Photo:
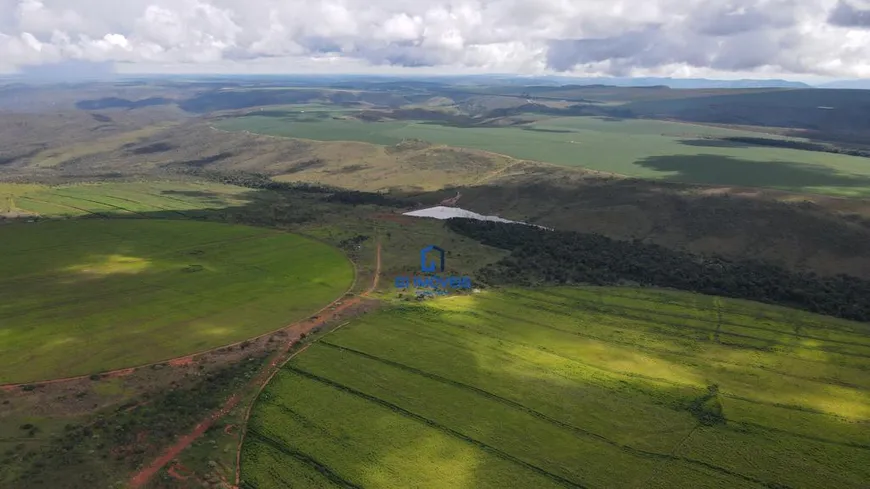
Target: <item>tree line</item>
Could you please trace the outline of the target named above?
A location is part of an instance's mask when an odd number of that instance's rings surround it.
[[[547,231],[523,225],[454,218],[446,222],[447,228],[487,245],[512,251],[507,257],[478,271],[476,279],[488,285],[566,285],[575,284],[655,286],[781,305],[852,320],[870,321],[870,281],[846,275],[820,276],[814,273],[793,272],[772,264],[750,260],[731,260],[714,256],[700,256],[638,241],[618,241],[600,235],[563,231]]]
[[[325,200],[328,202],[345,204],[354,206],[361,205],[375,205],[387,207],[402,208],[414,204],[406,200],[392,197],[381,193],[343,190],[339,191],[335,191],[328,196]]]
[[[870,150],[865,150],[853,148],[843,148],[828,144],[782,139],[736,136],[738,137],[727,137],[719,138],[720,140],[738,143],[762,146],[774,147],[840,154],[863,157],[870,157]]]
[[[308,193],[325,194],[324,200],[331,203],[338,203],[356,206],[367,204],[398,208],[412,206],[416,203],[403,199],[396,198],[382,193],[350,190],[332,186],[305,182],[285,182],[273,180],[269,175],[251,172],[237,171],[219,171],[185,167],[174,168],[175,173],[195,176],[215,182],[259,190],[288,191],[299,191]]]

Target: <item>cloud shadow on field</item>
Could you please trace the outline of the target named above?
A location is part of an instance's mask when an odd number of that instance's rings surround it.
[[[578,132],[571,130],[555,129],[545,128],[541,128],[529,126],[519,126],[519,129],[527,131],[535,132],[550,133],[560,133],[565,134]]]
[[[283,390],[289,413],[307,409],[311,425],[352,436],[334,437],[332,448],[306,454],[365,487],[407,487],[412,479],[421,487],[435,487],[433,480],[450,487],[556,487],[565,482],[565,487],[671,487],[691,473],[733,488],[741,483],[768,487],[802,477],[801,470],[816,470],[809,483],[835,479],[843,488],[862,476],[863,468],[842,476],[814,461],[817,453],[836,453],[855,468],[867,447],[849,444],[861,438],[858,429],[848,437],[836,436],[849,426],[832,416],[778,404],[803,399],[810,408],[819,400],[838,401],[828,386],[808,379],[778,383],[778,375],[767,372],[757,386],[777,385],[744,402],[741,410],[732,409],[744,383],[760,373],[754,365],[757,349],[731,344],[731,369],[723,370],[719,362],[697,362],[708,352],[726,348],[710,340],[691,340],[681,349],[682,334],[656,334],[657,340],[670,339],[668,348],[643,348],[604,334],[613,324],[594,328],[599,339],[583,339],[588,328],[572,329],[573,311],[584,308],[581,303],[541,301],[537,320],[518,313],[502,314],[512,297],[494,301],[478,297],[453,299],[438,306],[410,305],[357,320],[300,355],[291,366],[320,377],[316,388],[333,396],[316,398],[328,411],[300,400],[299,385]],[[709,384],[723,384],[713,396],[726,417],[709,418],[711,411],[694,405],[711,393]],[[712,440],[750,453],[740,458],[764,463],[735,463],[730,451],[702,449]],[[406,476],[404,459],[416,458],[426,461],[413,467],[416,475]],[[253,459],[243,459],[243,475],[265,477],[266,471],[244,470]],[[304,435],[295,437],[293,448],[308,453]],[[792,428],[782,419],[790,416],[805,420]],[[770,416],[779,422],[743,424]],[[703,349],[699,354],[675,355],[670,352],[694,352],[697,344]],[[362,445],[367,455],[361,458],[352,452]],[[437,474],[449,468],[451,480]],[[712,310],[707,322],[715,321]]]
[[[701,147],[736,148],[745,148],[758,147],[758,145],[752,145],[745,143],[736,142],[717,139],[685,139],[678,142],[686,146]]]
[[[835,187],[858,188],[867,187],[870,192],[870,177],[842,174],[826,167],[792,162],[771,162],[755,161],[711,154],[675,155],[649,157],[635,162],[639,166],[661,172],[677,172],[677,175],[665,177],[669,181],[718,185],[732,185],[799,190],[816,187]]]
[[[158,193],[162,196],[174,196],[194,198],[199,199],[202,203],[213,204],[222,207],[226,207],[225,195],[217,192],[200,190],[162,190]]]

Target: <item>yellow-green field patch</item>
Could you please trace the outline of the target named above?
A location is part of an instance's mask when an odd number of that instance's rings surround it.
[[[336,249],[304,237],[273,230],[184,220],[111,219],[105,220],[88,219],[50,222],[19,223],[0,226],[0,297],[0,383],[25,382],[92,373],[159,361],[250,338],[276,329],[309,315],[342,294],[350,286],[354,272],[349,261]]]
[[[213,183],[148,181],[144,182],[100,183],[72,184],[55,186],[0,184],[0,199],[14,203],[18,210],[34,213],[47,217],[73,217],[91,214],[119,214],[135,217],[147,212],[146,217],[159,217],[157,213],[167,213],[175,217],[184,217],[186,212],[207,209],[217,209],[241,205],[250,201],[245,195],[250,189]]]
[[[50,150],[45,150],[32,157],[36,167],[54,167],[68,161],[94,154],[119,148],[126,144],[131,144],[170,128],[176,124],[172,123],[164,123],[145,127],[107,137]]]
[[[255,404],[242,458],[243,488],[316,487],[332,484],[390,488],[528,487],[863,488],[870,479],[870,398],[868,326],[755,303],[683,293],[623,288],[547,288],[530,290],[511,289],[394,306],[355,321],[320,340],[285,366]]]
[[[714,185],[733,185],[846,196],[870,196],[870,170],[865,158],[847,155],[711,141],[707,138],[758,136],[749,131],[654,120],[618,120],[593,117],[563,117],[541,120],[528,125],[504,127],[459,127],[435,124],[429,121],[397,120],[378,122],[364,122],[357,119],[328,117],[292,118],[279,114],[266,116],[253,114],[218,121],[215,127],[232,131],[243,131],[280,136],[328,141],[359,141],[382,145],[394,145],[406,139],[415,139],[462,148],[471,148],[505,155],[515,158],[583,168],[641,178]]]

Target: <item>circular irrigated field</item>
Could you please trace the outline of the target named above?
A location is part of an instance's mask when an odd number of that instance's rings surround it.
[[[345,292],[353,280],[353,266],[339,250],[301,236],[267,229],[190,221],[132,220],[83,220],[0,225],[0,383],[27,382],[86,374],[156,362],[247,339],[274,330],[317,311]]]

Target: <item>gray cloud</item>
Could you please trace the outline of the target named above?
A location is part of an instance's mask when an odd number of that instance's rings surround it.
[[[0,0],[0,72],[22,66],[71,60],[114,62],[143,69],[158,65],[187,66],[187,70],[244,69],[243,62],[261,68],[273,61],[276,67],[312,66],[337,71],[365,66],[439,67],[448,70],[472,69],[490,71],[534,73],[571,70],[579,74],[709,76],[715,73],[756,71],[775,75],[808,74],[870,78],[870,33],[866,11],[860,5],[829,0],[730,0],[724,3],[699,0],[365,0]]]
[[[862,9],[854,6],[844,0],[840,0],[835,8],[831,13],[828,20],[832,25],[847,27],[853,27],[870,28],[870,9]]]
[[[795,23],[793,2],[787,0],[781,1],[762,3],[753,2],[739,5],[734,2],[723,5],[712,5],[705,9],[700,9],[692,14],[688,22],[692,24],[692,30],[699,34],[709,36],[727,36],[749,32],[755,32],[772,29],[792,27]]]
[[[606,38],[563,40],[551,41],[547,55],[547,63],[551,68],[561,71],[568,70],[579,64],[586,64],[607,61],[620,61],[633,58],[641,60],[654,56],[651,51],[658,51],[664,39],[657,34],[661,26],[651,26],[643,30],[628,32],[622,35]]]

